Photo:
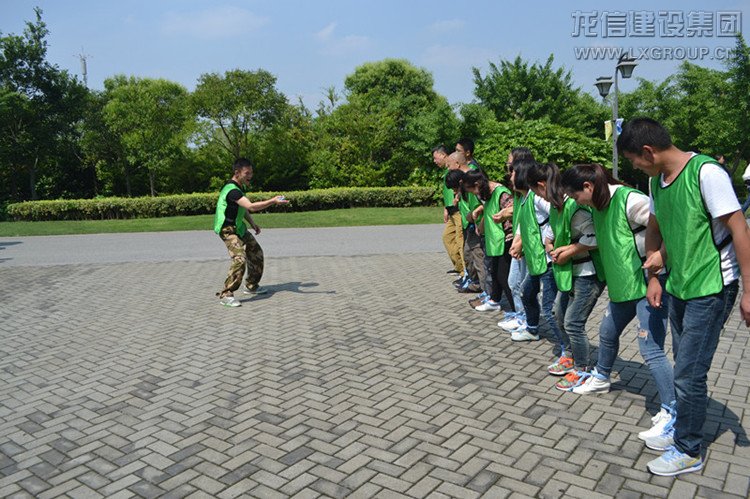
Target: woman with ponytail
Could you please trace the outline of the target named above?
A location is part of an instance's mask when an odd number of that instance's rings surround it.
[[[588,369],[590,353],[590,345],[585,329],[586,322],[604,288],[603,277],[599,279],[595,259],[598,259],[596,235],[590,210],[582,207],[565,194],[561,186],[559,168],[554,164],[536,164],[529,173],[528,180],[533,192],[550,203],[550,222],[544,234],[545,246],[552,259],[553,274],[558,290],[555,318],[561,332],[560,355],[557,361],[548,367],[548,373],[557,376],[566,376],[554,385],[557,389],[568,391],[578,384]]]
[[[639,433],[638,437],[643,440],[659,435],[673,424],[676,402],[672,366],[664,352],[668,306],[666,295],[658,307],[651,306],[646,298],[648,289],[658,285],[663,276],[647,276],[642,266],[645,259],[645,230],[649,217],[649,197],[637,190],[623,185],[614,180],[602,166],[597,164],[575,165],[562,174],[561,183],[566,192],[580,204],[591,207],[599,250],[608,287],[610,302],[599,331],[600,341],[598,361],[593,371],[584,377],[582,382],[572,389],[572,393],[583,394],[608,392],[610,388],[610,376],[619,348],[619,339],[628,324],[636,317],[639,323],[637,338],[640,352],[652,375],[660,398],[661,410],[652,420],[653,428]]]
[[[558,341],[562,342],[562,334],[554,320],[553,311],[557,290],[551,267],[551,259],[545,250],[542,234],[549,223],[550,203],[537,196],[530,190],[529,175],[538,165],[533,161],[517,161],[513,163],[515,188],[522,196],[518,212],[518,221],[517,236],[510,249],[511,256],[515,258],[525,257],[528,270],[528,274],[522,285],[522,301],[526,316],[526,328],[512,331],[511,336],[512,341],[536,341],[540,339],[538,332],[540,315],[544,316]],[[542,288],[542,296],[541,305],[537,297]]]
[[[515,312],[512,295],[508,282],[511,259],[509,251],[512,240],[512,224],[508,221],[499,224],[492,219],[494,215],[504,209],[512,206],[513,198],[510,190],[498,182],[490,181],[483,172],[476,170],[466,172],[463,181],[463,185],[466,190],[476,195],[482,203],[484,216],[479,227],[483,235],[482,239],[485,252],[484,258],[486,282],[482,284],[483,290],[489,294],[482,302],[476,304],[474,308],[478,311],[486,311],[501,310],[500,301],[503,293],[510,304],[511,312]]]

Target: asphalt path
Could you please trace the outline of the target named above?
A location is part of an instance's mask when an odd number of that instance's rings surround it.
[[[169,232],[133,233],[0,238],[0,268],[26,266],[45,266],[70,264],[218,260],[227,258],[226,249],[217,235],[211,231],[176,231]],[[267,257],[324,256],[429,253],[444,251],[441,239],[443,226],[439,224],[423,225],[374,226],[356,227],[273,229],[265,229],[257,237]]]

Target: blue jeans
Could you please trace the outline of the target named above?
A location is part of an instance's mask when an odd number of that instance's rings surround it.
[[[543,274],[535,276],[528,274],[523,283],[522,300],[523,306],[526,313],[527,328],[535,335],[539,325],[540,311],[540,304],[537,297],[541,286],[542,292],[541,309],[541,313],[547,321],[561,347],[563,346],[563,336],[554,317],[553,312],[554,305],[557,293],[557,287],[553,275],[551,267],[549,267]]]
[[[738,292],[738,281],[725,286],[719,294],[684,301],[670,295],[671,305],[669,316],[673,338],[673,349],[675,361],[674,382],[677,399],[677,417],[674,427],[675,448],[694,457],[699,455],[703,436],[702,428],[705,421],[708,400],[707,391],[707,374],[717,347],[721,331],[734,305]]]
[[[599,373],[609,377],[619,349],[619,337],[635,316],[639,323],[637,336],[640,353],[649,369],[654,380],[660,398],[661,406],[672,407],[675,400],[675,393],[673,368],[666,356],[664,350],[664,344],[666,333],[668,312],[671,305],[667,294],[663,292],[663,302],[661,308],[654,308],[650,306],[646,298],[618,303],[610,302],[607,312],[600,326],[600,345],[598,361],[596,368]]]
[[[573,288],[568,292],[559,291],[556,307],[555,316],[563,338],[563,350],[572,354],[575,366],[579,370],[584,370],[589,365],[590,345],[585,329],[586,322],[605,286],[595,275],[587,276],[573,277]]]
[[[526,263],[524,258],[518,259],[513,258],[511,262],[510,270],[508,278],[508,283],[512,293],[515,311],[525,317],[525,313],[522,301],[522,284],[528,273]]]

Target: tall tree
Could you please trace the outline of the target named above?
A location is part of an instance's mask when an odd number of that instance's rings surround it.
[[[104,82],[109,94],[109,100],[104,107],[104,119],[108,127],[120,136],[122,147],[128,160],[132,165],[146,169],[149,177],[150,194],[155,197],[157,176],[178,161],[193,120],[187,105],[188,94],[185,88],[176,83],[162,79],[116,77]]]
[[[734,146],[730,150],[734,156],[733,169],[737,169],[741,160],[746,160],[750,154],[750,104],[750,48],[746,43],[743,37],[741,33],[737,37],[735,48],[727,62],[727,66],[730,86],[729,95],[731,103],[728,114],[731,125],[731,137]]]
[[[78,165],[67,165],[70,160],[76,161],[77,129],[81,119],[87,90],[66,72],[46,61],[48,29],[42,19],[42,12],[38,7],[35,11],[36,18],[34,22],[27,22],[23,35],[9,35],[0,37],[0,98],[3,114],[0,125],[0,149],[5,151],[0,165],[7,173],[14,184],[6,194],[12,197],[38,199],[39,174],[46,168],[53,168],[55,172],[44,181],[50,186],[44,190],[52,194],[61,192],[60,185],[66,184],[62,174],[74,179]],[[29,188],[24,193],[20,185],[15,184],[17,176],[27,176]]]
[[[601,136],[601,122],[607,118],[607,109],[598,103],[588,94],[573,86],[571,72],[561,68],[553,69],[554,58],[551,54],[544,65],[536,63],[530,65],[519,56],[513,61],[501,60],[499,65],[490,62],[488,70],[484,76],[479,68],[473,67],[475,95],[480,103],[492,111],[498,121],[547,119],[552,123],[580,130],[590,136]]]
[[[204,121],[207,126],[202,127],[204,140],[216,140],[234,158],[248,154],[251,134],[264,131],[274,126],[282,117],[287,110],[288,105],[286,97],[275,89],[276,78],[270,72],[260,69],[256,71],[233,70],[226,72],[223,76],[216,73],[203,74],[199,79],[197,87],[191,96],[191,103],[199,119]]]
[[[369,185],[373,186],[402,185],[413,181],[418,182],[434,173],[429,156],[429,149],[439,142],[451,142],[457,140],[457,120],[446,99],[434,92],[432,75],[425,70],[415,67],[405,60],[386,59],[382,61],[360,65],[345,81],[345,101],[328,114],[320,115],[316,123],[318,140],[311,156],[311,186],[320,187]]]

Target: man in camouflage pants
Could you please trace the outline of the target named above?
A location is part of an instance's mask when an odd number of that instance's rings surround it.
[[[234,293],[240,286],[245,272],[247,273],[246,286],[244,292],[248,294],[259,294],[265,292],[258,284],[262,276],[264,262],[262,249],[254,237],[247,229],[248,224],[258,235],[261,229],[253,220],[249,212],[263,210],[273,205],[288,203],[282,195],[261,202],[251,203],[242,190],[247,187],[253,174],[252,164],[246,158],[240,158],[234,162],[232,179],[222,188],[217,203],[214,225],[214,230],[225,243],[232,261],[227,279],[221,292],[217,293],[223,306],[237,307],[242,304],[234,297]]]

